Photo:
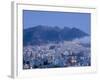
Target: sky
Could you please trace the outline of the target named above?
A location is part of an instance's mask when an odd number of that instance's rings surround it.
[[[71,12],[61,12],[47,11],[41,11],[27,10],[23,10],[23,25],[24,29],[32,27],[39,25],[42,25],[53,26],[51,27],[55,26],[59,26],[61,28],[66,27],[70,27],[70,28],[74,27],[78,28],[83,31],[89,34],[90,33],[91,21],[91,14],[89,13],[81,13],[77,12],[79,13]]]

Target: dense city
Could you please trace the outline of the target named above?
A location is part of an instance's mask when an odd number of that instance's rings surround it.
[[[63,41],[65,42],[60,42],[56,44],[57,43],[51,43],[39,45],[32,45],[24,46],[23,51],[23,69],[29,69],[44,68],[58,68],[62,67],[60,68],[65,67],[75,67],[90,66],[91,64],[91,57],[90,57],[91,55],[90,48],[89,46],[85,46],[82,44],[78,42],[72,41]]]

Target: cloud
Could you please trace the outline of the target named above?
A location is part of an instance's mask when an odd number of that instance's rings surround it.
[[[78,42],[85,43],[89,43],[91,39],[89,35],[88,37],[78,38],[73,40],[73,41]]]

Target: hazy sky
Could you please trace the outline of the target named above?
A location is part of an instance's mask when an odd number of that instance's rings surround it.
[[[82,13],[68,12],[53,12],[49,11],[51,12],[47,11],[37,11],[27,10],[23,10],[23,23],[24,29],[36,26],[37,25],[41,25],[56,26],[62,27],[66,26],[71,28],[74,27],[78,28],[84,31],[85,32],[89,33],[90,34],[91,19],[91,14],[89,13]]]

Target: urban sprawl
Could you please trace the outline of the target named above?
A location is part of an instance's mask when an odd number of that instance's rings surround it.
[[[87,47],[78,42],[72,41],[63,41],[65,42],[60,42],[56,44],[57,43],[51,43],[39,45],[32,45],[24,46],[23,49],[23,69],[28,69],[43,68],[55,68],[59,67],[57,68],[64,67],[74,67],[89,66],[91,65],[91,59],[90,55],[91,57],[90,47]]]

